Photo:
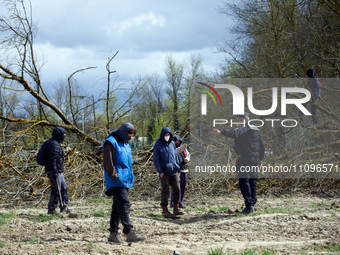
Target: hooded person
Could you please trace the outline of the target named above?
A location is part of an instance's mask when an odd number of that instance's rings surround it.
[[[190,154],[188,150],[186,149],[187,145],[182,143],[183,142],[180,136],[176,135],[173,136],[173,141],[175,142],[176,150],[178,154],[178,160],[180,168],[180,177],[179,175],[180,183],[180,196],[179,207],[182,208],[186,208],[183,203],[183,201],[187,184],[188,172],[189,172],[188,167],[188,165],[187,165],[190,160]],[[173,191],[171,197],[171,202],[170,207],[173,207]]]
[[[305,108],[309,103],[310,105],[313,125],[316,126],[318,125],[317,106],[318,97],[319,99],[321,96],[321,84],[319,79],[315,74],[314,70],[311,68],[306,71],[307,79],[307,86],[308,86],[312,96],[310,100],[307,102],[302,104]],[[300,110],[298,111],[299,121],[300,121],[302,126],[305,127],[305,124],[303,123],[304,113]]]
[[[136,232],[131,223],[129,215],[130,211],[130,204],[128,194],[129,189],[133,187],[134,181],[134,175],[132,169],[133,163],[131,149],[128,142],[136,134],[136,130],[132,124],[127,122],[122,124],[118,129],[110,133],[104,142],[102,147],[103,153],[104,176],[106,188],[105,194],[109,196],[113,196],[112,210],[110,220],[110,227],[109,229],[110,233],[108,241],[118,243],[122,243],[119,234],[119,222],[120,220],[124,228],[122,233],[126,234],[126,241],[129,242],[143,241],[146,237]]]
[[[307,83],[309,88],[312,93],[311,106],[312,120],[314,125],[317,126],[318,124],[317,109],[316,104],[319,97],[320,99],[321,93],[321,88],[320,84],[321,84],[318,78],[314,73],[314,70],[312,69],[308,69],[306,72],[308,78],[307,79]]]
[[[184,213],[179,210],[179,200],[180,196],[179,177],[178,172],[180,171],[180,167],[178,164],[178,155],[176,151],[176,147],[173,141],[173,135],[171,131],[168,127],[163,127],[160,134],[160,138],[156,142],[153,148],[153,159],[154,165],[156,169],[159,174],[161,182],[161,201],[162,213],[165,218],[174,218],[178,215],[183,215]],[[173,194],[174,192],[173,199],[174,203],[173,214],[168,211],[169,190],[169,186],[172,186]]]
[[[45,154],[46,156],[45,170],[51,184],[51,192],[49,201],[48,206],[48,214],[60,214],[56,210],[59,204],[60,209],[60,213],[70,213],[71,211],[68,207],[68,200],[67,187],[63,172],[64,170],[63,163],[65,154],[61,146],[61,144],[64,140],[66,136],[66,130],[61,127],[55,127],[52,132],[52,138],[47,141],[47,145]]]

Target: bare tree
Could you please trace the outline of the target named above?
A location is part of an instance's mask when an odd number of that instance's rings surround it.
[[[340,46],[340,33],[339,5],[337,1],[300,0],[281,1],[277,0],[262,1],[258,0],[241,0],[233,3],[227,2],[220,8],[220,12],[233,17],[237,21],[231,30],[236,36],[236,40],[230,40],[219,45],[219,50],[229,55],[224,72],[223,78],[226,82],[232,78],[300,78],[304,77],[308,68],[314,68],[319,77],[338,78],[340,74],[339,68],[340,58],[339,52]],[[320,82],[324,83],[322,97],[318,102],[317,106],[319,113],[319,129],[313,129],[308,122],[304,124],[306,128],[299,127],[292,129],[288,129],[281,127],[273,128],[264,132],[268,147],[277,156],[278,154],[291,155],[294,160],[299,159],[299,150],[322,143],[328,148],[328,142],[339,140],[335,126],[339,123],[339,112],[338,101],[335,95],[338,90],[335,82],[327,80]],[[270,85],[264,86],[260,85],[253,94],[254,100],[263,107],[267,104],[268,95],[265,89],[270,89]],[[301,160],[311,157],[312,154],[304,153]],[[290,111],[289,115],[297,119],[297,112]],[[334,161],[335,155],[331,148],[328,152]],[[278,117],[277,112],[272,117]]]
[[[107,88],[106,105],[106,122],[107,120],[106,128],[109,133],[110,127],[110,114],[109,107],[111,104],[111,99],[112,95],[111,90],[111,74],[115,73],[116,71],[110,69],[110,64],[112,60],[116,57],[119,52],[118,50],[112,57],[108,59],[108,61],[106,65],[107,75]]]
[[[45,92],[42,86],[39,73],[40,68],[37,64],[34,48],[34,42],[36,27],[33,23],[32,18],[32,7],[31,5],[28,12],[26,8],[23,0],[10,0],[5,1],[11,13],[10,18],[0,17],[0,32],[4,35],[1,39],[0,44],[2,51],[8,51],[14,48],[16,55],[11,59],[16,61],[15,64],[11,64],[4,58],[1,59],[0,66],[0,76],[6,80],[9,80],[17,82],[29,93],[37,100],[39,107],[39,120],[15,119],[4,116],[0,116],[0,118],[9,121],[13,121],[19,123],[35,123],[40,125],[55,126],[58,124],[52,122],[51,124],[43,110],[42,104],[50,108],[62,121],[65,128],[80,135],[85,136],[92,144],[97,145],[101,144],[97,140],[78,129],[68,118],[50,99]],[[26,78],[28,77],[33,81],[31,82]]]
[[[77,122],[75,120],[75,115],[73,109],[73,97],[76,95],[73,95],[72,90],[72,84],[71,86],[73,76],[77,73],[79,72],[83,72],[83,71],[95,68],[97,67],[87,67],[89,68],[80,69],[74,72],[68,77],[68,81],[69,93],[68,92],[69,98],[69,104],[72,117],[74,125],[78,126],[77,125]],[[76,96],[79,97],[79,95]]]

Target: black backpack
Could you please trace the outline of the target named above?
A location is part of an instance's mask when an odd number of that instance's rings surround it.
[[[37,163],[43,166],[47,165],[46,164],[47,156],[47,148],[49,144],[50,140],[46,140],[41,147],[38,152],[37,156],[36,160],[37,158]]]

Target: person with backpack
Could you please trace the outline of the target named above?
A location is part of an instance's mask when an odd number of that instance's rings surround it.
[[[132,242],[141,241],[146,239],[145,235],[140,234],[136,231],[131,223],[129,215],[130,211],[130,205],[128,193],[129,189],[133,187],[134,181],[134,175],[132,169],[133,163],[131,149],[128,142],[135,135],[137,131],[131,123],[125,122],[118,129],[111,132],[104,142],[102,147],[103,155],[104,174],[106,190],[105,195],[113,197],[112,210],[110,218],[110,229],[109,227],[110,234],[108,240],[109,242],[113,242],[119,244],[123,243],[118,232],[120,220],[124,228],[123,232],[126,236],[126,242]]]
[[[45,171],[50,181],[51,185],[51,190],[50,197],[48,205],[48,214],[58,215],[61,213],[69,213],[72,211],[68,207],[68,200],[67,187],[63,172],[64,168],[63,163],[65,154],[60,144],[64,141],[66,134],[66,130],[61,127],[55,127],[52,132],[52,138],[44,142],[44,143],[38,153],[37,158],[38,163],[45,166]],[[56,210],[59,204],[60,213]]]

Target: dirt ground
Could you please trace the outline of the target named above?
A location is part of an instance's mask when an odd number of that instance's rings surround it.
[[[146,235],[147,239],[143,242],[115,245],[107,241],[111,200],[107,198],[96,198],[78,201],[70,200],[70,206],[78,214],[78,218],[47,216],[46,201],[35,207],[21,204],[16,206],[0,204],[0,254],[144,254],[171,254],[175,251],[182,255],[193,254],[204,254],[221,249],[228,254],[340,254],[340,204],[339,197],[322,197],[307,195],[283,195],[279,197],[263,196],[258,198],[258,203],[254,214],[243,216],[236,213],[242,209],[242,202],[241,195],[237,193],[233,195],[212,198],[204,197],[186,200],[185,215],[178,219],[163,219],[158,200],[142,201],[131,200],[132,206],[131,219],[135,228]]]

